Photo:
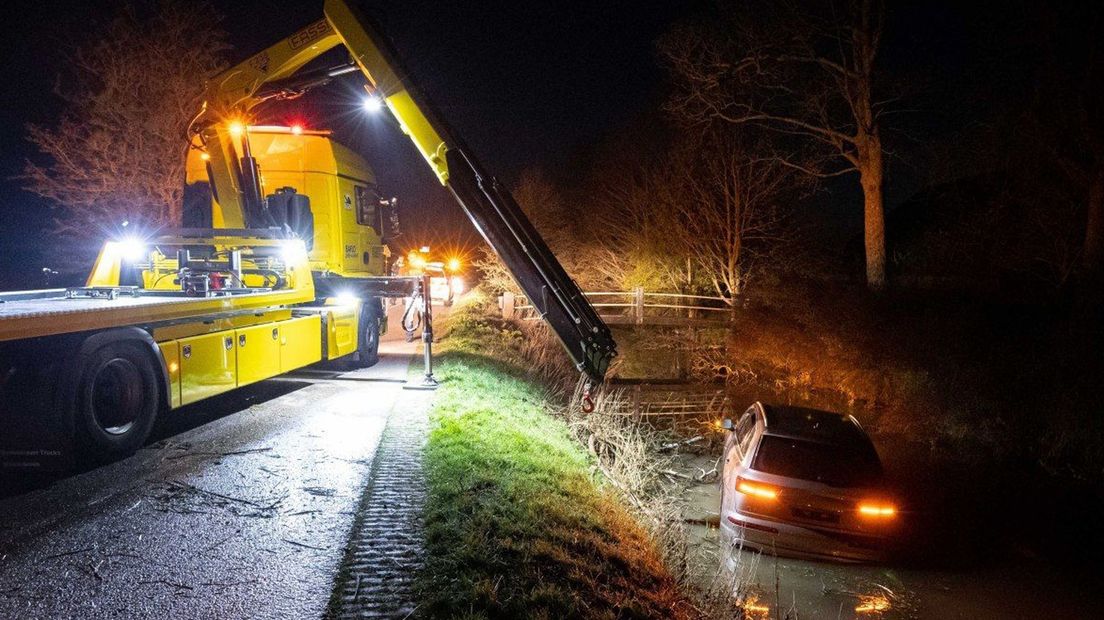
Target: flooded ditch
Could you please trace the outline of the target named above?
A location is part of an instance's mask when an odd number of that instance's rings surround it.
[[[617,387],[633,412],[669,442],[676,467],[665,478],[680,498],[689,535],[692,574],[699,587],[708,588],[719,578],[733,578],[719,569],[726,554],[733,554],[747,618],[1071,618],[1096,617],[1104,580],[1095,570],[1063,569],[1048,562],[1029,545],[1016,545],[1015,529],[1001,515],[1001,509],[1016,510],[1014,498],[988,497],[998,492],[985,486],[986,471],[963,472],[932,460],[929,446],[917,444],[905,436],[871,433],[892,485],[903,500],[902,518],[907,521],[901,552],[886,565],[843,564],[782,558],[739,549],[721,549],[718,534],[720,486],[714,471],[719,465],[724,434],[717,427],[722,416],[736,417],[757,399],[769,403],[801,404],[851,413],[846,403],[829,395],[793,394],[752,386],[696,385],[685,381],[686,358],[670,351],[648,348],[627,355]],[[680,399],[696,406],[679,408]]]

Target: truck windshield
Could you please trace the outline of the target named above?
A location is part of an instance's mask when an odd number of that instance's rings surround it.
[[[873,447],[867,442],[853,442],[848,445],[816,442],[768,435],[763,437],[751,468],[765,473],[821,483],[837,487],[858,487],[873,484],[881,477],[882,469]]]

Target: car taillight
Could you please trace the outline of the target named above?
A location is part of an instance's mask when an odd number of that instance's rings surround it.
[[[862,517],[870,519],[891,519],[895,517],[897,513],[896,507],[890,504],[884,503],[871,503],[862,503],[858,505],[858,512]]]
[[[761,499],[774,500],[778,499],[779,493],[779,489],[772,486],[756,482],[749,481],[742,478],[738,478],[736,488],[738,492]]]

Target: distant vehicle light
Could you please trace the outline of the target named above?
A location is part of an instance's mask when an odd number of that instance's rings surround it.
[[[779,493],[777,488],[764,484],[753,482],[738,478],[736,489],[739,492],[757,498],[771,500],[777,500]]]
[[[459,259],[454,257],[448,260],[447,266],[449,270],[455,272],[461,270],[462,263]]]
[[[379,112],[383,107],[383,102],[378,96],[369,96],[364,99],[362,104],[365,111],[374,114]]]
[[[858,510],[859,514],[864,517],[876,519],[887,519],[895,517],[897,512],[896,507],[888,504],[874,503],[864,503],[859,505]]]

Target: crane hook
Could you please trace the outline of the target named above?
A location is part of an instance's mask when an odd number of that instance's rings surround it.
[[[595,409],[595,404],[592,398],[589,384],[583,391],[581,411],[585,414],[592,413]]]

